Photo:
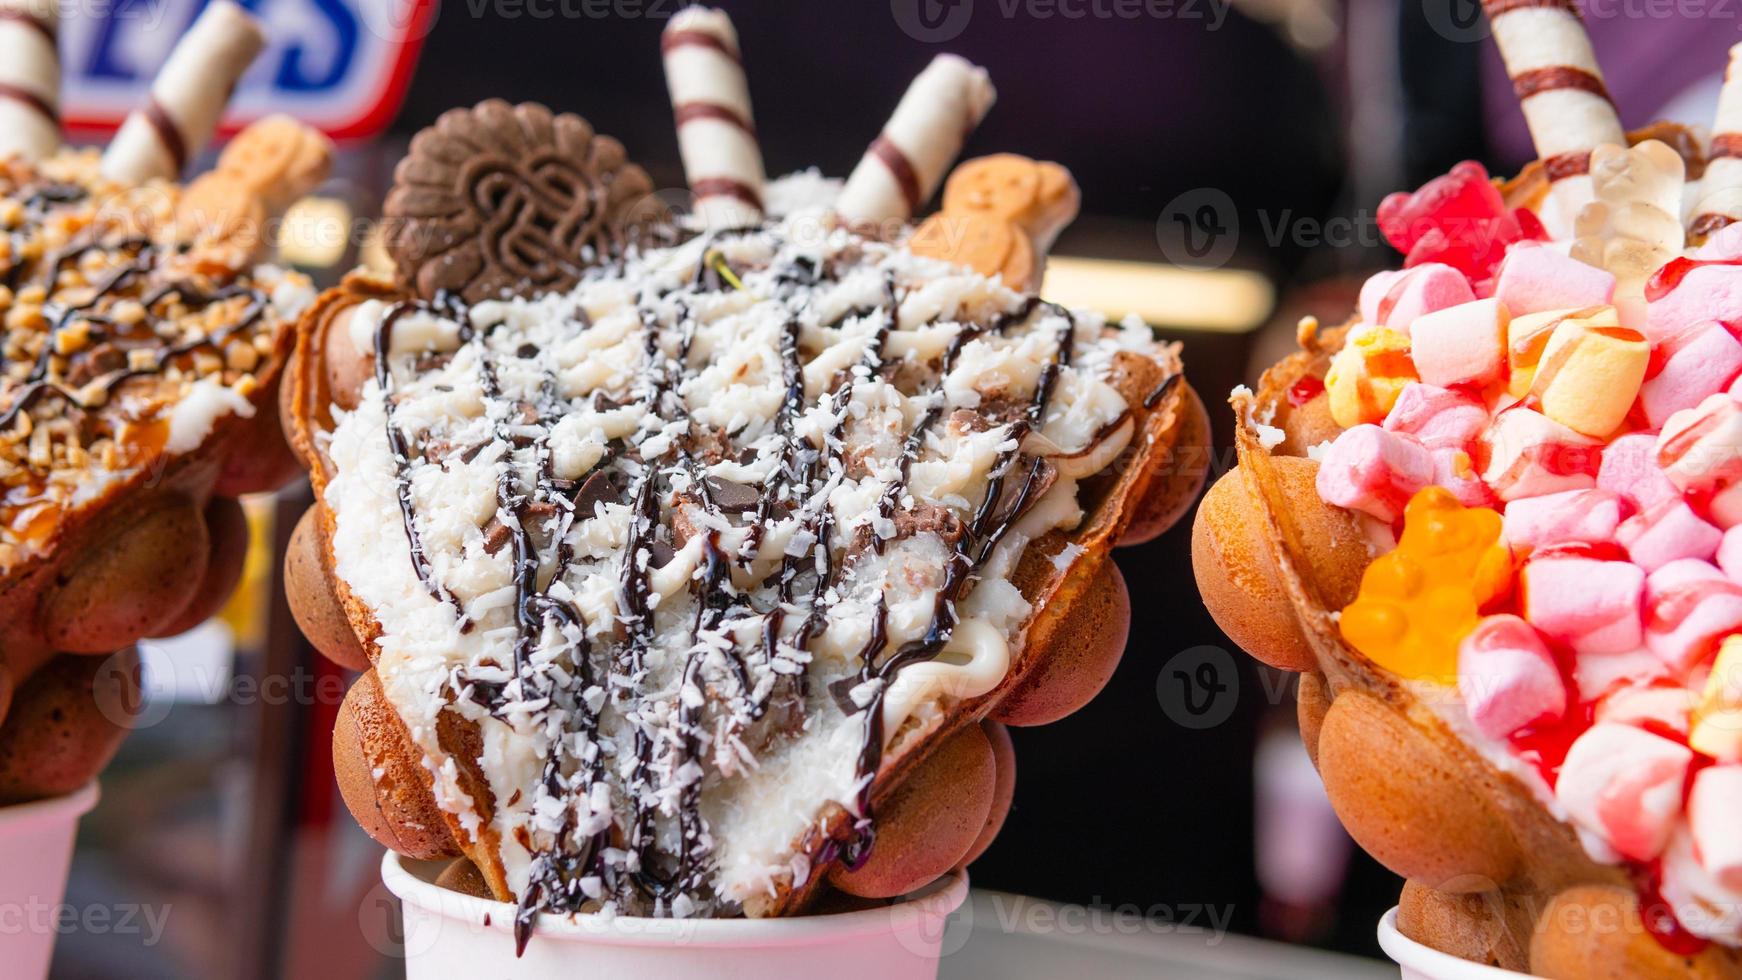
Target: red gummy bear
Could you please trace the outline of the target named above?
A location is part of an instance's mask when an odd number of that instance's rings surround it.
[[[1405,267],[1431,262],[1447,264],[1465,273],[1476,284],[1491,278],[1508,245],[1519,240],[1546,238],[1539,219],[1528,211],[1509,211],[1482,164],[1467,160],[1453,167],[1449,173],[1430,181],[1413,194],[1398,192],[1385,197],[1376,213],[1380,229],[1390,243],[1406,256]]]

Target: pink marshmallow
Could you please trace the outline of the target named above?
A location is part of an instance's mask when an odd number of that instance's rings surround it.
[[[1316,482],[1321,498],[1332,504],[1367,513],[1386,523],[1395,522],[1411,496],[1433,480],[1434,465],[1428,450],[1412,437],[1389,432],[1373,424],[1363,424],[1345,431],[1334,441],[1321,460]]]
[[[1554,792],[1577,826],[1600,837],[1622,856],[1640,861],[1650,861],[1663,851],[1681,813],[1683,784],[1693,753],[1685,746],[1632,726],[1601,722],[1586,731],[1573,744],[1562,766]]]
[[[1683,492],[1707,497],[1707,508],[1713,522],[1725,530],[1742,522],[1742,405],[1727,394],[1713,394],[1695,407],[1674,413],[1666,422],[1656,444],[1657,462],[1671,482]]]
[[[1742,586],[1730,581],[1716,566],[1694,559],[1684,559],[1668,563],[1650,574],[1647,583],[1645,643],[1648,649],[1675,672],[1684,673],[1712,655],[1722,638],[1742,628]]]
[[[1683,500],[1678,498],[1664,501],[1622,523],[1616,532],[1616,540],[1626,548],[1632,561],[1650,572],[1670,562],[1680,559],[1709,560],[1715,555],[1724,533],[1698,516]]]
[[[1551,551],[1527,561],[1521,574],[1522,608],[1526,619],[1549,638],[1566,644],[1578,653],[1618,653],[1638,647],[1642,641],[1641,601],[1645,578],[1644,571],[1629,562]]]
[[[1616,280],[1612,274],[1566,255],[1554,248],[1526,241],[1512,244],[1499,267],[1494,296],[1514,315],[1608,305],[1612,301]]]
[[[1674,732],[1685,739],[1690,727],[1689,715],[1693,696],[1685,687],[1653,684],[1647,682],[1620,685],[1602,697],[1595,710],[1595,721],[1611,722]]]
[[[1478,730],[1495,739],[1503,739],[1531,724],[1556,721],[1566,712],[1567,694],[1559,669],[1534,628],[1518,617],[1510,614],[1485,617],[1460,645],[1458,657],[1459,688],[1471,720]]]
[[[1386,430],[1415,436],[1428,449],[1468,447],[1488,425],[1489,415],[1486,406],[1478,399],[1466,393],[1424,383],[1411,383],[1404,388],[1382,424]]]
[[[1470,456],[1465,450],[1450,447],[1432,450],[1434,469],[1433,485],[1446,489],[1465,507],[1484,507],[1497,509],[1501,506],[1498,499],[1477,474]]]
[[[1708,237],[1704,243],[1693,252],[1693,257],[1700,260],[1713,260],[1722,261],[1742,258],[1742,224],[1732,223],[1723,227]]]
[[[1661,342],[1696,324],[1709,321],[1732,322],[1742,319],[1742,265],[1709,265],[1694,268],[1666,295],[1648,304],[1646,336],[1653,344]]]
[[[1500,379],[1507,363],[1505,340],[1510,317],[1507,308],[1496,299],[1483,299],[1446,308],[1418,317],[1410,327],[1412,359],[1422,380],[1430,384],[1444,386],[1463,384],[1483,385]]]
[[[1508,501],[1562,491],[1594,487],[1603,449],[1597,440],[1584,436],[1531,409],[1511,408],[1498,414],[1479,440],[1487,449],[1488,463],[1482,478],[1501,500]]]
[[[1667,500],[1680,499],[1680,492],[1659,467],[1656,461],[1657,435],[1648,433],[1636,433],[1618,437],[1604,448],[1596,484],[1600,488],[1617,493],[1640,512]]]
[[[1557,544],[1601,542],[1611,540],[1622,520],[1622,503],[1618,495],[1599,489],[1566,491],[1516,500],[1506,507],[1503,518],[1503,533],[1508,543],[1516,549],[1537,548]]]
[[[1725,887],[1734,891],[1742,890],[1742,834],[1737,833],[1737,821],[1742,812],[1742,766],[1728,765],[1705,768],[1695,776],[1687,804],[1688,820],[1696,858],[1703,869]]]
[[[1384,326],[1408,334],[1414,321],[1425,314],[1476,300],[1466,276],[1452,267],[1437,263],[1426,263],[1405,270],[1376,273],[1363,285],[1358,304],[1363,322]]]
[[[1736,526],[1725,532],[1716,553],[1716,563],[1732,581],[1742,582],[1742,526]]]
[[[1655,345],[1652,352],[1652,367],[1641,388],[1640,398],[1649,426],[1659,429],[1674,412],[1695,407],[1709,395],[1724,390],[1742,371],[1742,345],[1720,323],[1709,321],[1694,326]]]

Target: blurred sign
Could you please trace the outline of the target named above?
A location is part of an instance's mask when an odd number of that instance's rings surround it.
[[[261,20],[270,43],[240,83],[223,121],[227,132],[271,112],[286,112],[342,140],[372,136],[388,126],[400,106],[439,0],[238,0]],[[205,5],[205,0],[63,0],[60,48],[63,66],[62,114],[65,125],[72,130],[112,129],[143,99],[156,72],[174,44]]]

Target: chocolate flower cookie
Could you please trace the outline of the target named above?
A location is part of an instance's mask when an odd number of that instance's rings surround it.
[[[637,220],[649,213],[640,206],[651,194],[653,184],[644,170],[629,162],[619,141],[596,134],[585,120],[573,114],[554,114],[543,105],[489,100],[474,107],[449,111],[413,140],[409,155],[397,166],[395,187],[385,203],[387,243],[402,282],[427,299],[445,292],[475,303],[509,293],[572,288],[585,268],[620,254],[636,235]]]

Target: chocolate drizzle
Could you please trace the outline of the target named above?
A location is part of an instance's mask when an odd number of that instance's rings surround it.
[[[980,568],[1027,508],[1046,462],[1041,457],[1032,458],[1014,502],[1000,509],[1006,481],[1027,435],[1041,427],[1058,376],[1071,360],[1075,322],[1067,310],[1052,307],[1063,319],[1053,357],[1040,373],[1026,413],[1010,425],[1011,447],[1002,451],[993,466],[984,497],[946,565],[943,582],[936,592],[932,615],[922,636],[904,644],[886,659],[878,660],[886,647],[886,610],[880,601],[872,635],[859,654],[859,684],[877,683],[875,692],[863,710],[864,721],[857,769],[859,821],[843,856],[849,868],[861,866],[868,858],[876,836],[871,811],[874,778],[881,764],[885,736],[882,706],[890,685],[905,667],[934,658],[948,643],[958,622],[957,606],[974,571]],[[908,455],[904,449],[902,479],[906,479]],[[922,424],[930,424],[934,417],[928,413]],[[952,344],[951,354],[959,353],[959,346]],[[1033,312],[1032,301],[1022,318]]]
[[[148,314],[166,300],[174,296],[188,310],[201,310],[221,302],[245,297],[249,302],[230,323],[215,332],[149,348],[149,359],[107,371],[77,391],[70,390],[62,380],[51,377],[51,363],[57,352],[57,336],[77,319],[92,326],[88,341],[103,341],[123,326],[108,317],[91,312],[102,300],[154,271],[160,252],[144,239],[128,239],[112,246],[85,244],[59,254],[48,265],[46,278],[51,287],[64,263],[97,247],[133,252],[133,259],[118,267],[81,302],[59,307],[51,305],[44,312],[53,312],[52,325],[34,365],[9,404],[0,414],[0,430],[5,430],[43,398],[54,395],[80,411],[91,411],[101,406],[124,381],[163,373],[175,360],[202,348],[217,348],[259,322],[267,308],[267,296],[256,288],[236,283],[209,292],[182,281],[163,284],[143,294],[138,301]],[[84,396],[88,391],[100,394],[102,398],[93,402]]]
[[[450,297],[399,304],[385,315],[375,337],[377,379],[387,416],[387,437],[412,564],[431,597],[454,608],[464,630],[472,625],[461,602],[438,580],[417,532],[409,479],[419,448],[395,421],[395,372],[475,362],[493,444],[507,447],[496,485],[493,540],[507,545],[514,599],[512,655],[454,669],[451,693],[518,729],[529,725],[549,738],[522,845],[533,853],[515,919],[522,946],[540,912],[567,913],[608,898],[638,914],[684,914],[696,901],[725,902],[709,890],[715,844],[701,805],[707,763],[810,723],[803,713],[834,708],[808,691],[810,647],[830,626],[830,612],[850,588],[855,544],[843,542],[832,494],[849,476],[848,431],[870,403],[855,392],[888,379],[887,349],[900,317],[903,284],[885,267],[881,299],[823,323],[799,291],[846,276],[834,258],[793,257],[755,270],[732,270],[713,243],[729,236],[766,234],[755,229],[715,232],[697,247],[696,269],[637,295],[625,344],[639,344],[642,357],[624,396],[593,391],[576,404],[547,367],[535,393],[523,361],[544,359],[542,347],[473,327],[470,309]],[[871,848],[871,790],[883,753],[883,702],[889,686],[907,666],[937,657],[958,627],[957,607],[998,545],[1045,486],[1045,461],[1021,453],[1027,435],[1041,427],[1060,374],[1070,364],[1075,325],[1068,313],[1050,306],[1062,323],[1024,411],[993,425],[1003,430],[982,499],[958,535],[943,538],[949,554],[924,633],[890,650],[888,597],[880,593],[853,599],[876,605],[855,672],[831,691],[843,715],[860,715],[858,828],[845,857],[861,862]],[[741,432],[691,419],[692,357],[718,293],[741,289],[753,271],[790,306],[778,328],[779,400],[734,449]],[[880,554],[888,536],[875,530],[907,509],[908,480],[948,406],[943,385],[972,341],[1030,323],[1043,304],[1031,297],[982,323],[964,323],[928,369],[935,377],[906,398],[925,409],[901,441],[901,454],[877,495],[871,540]],[[643,419],[633,431],[608,439],[601,458],[573,481],[554,478],[551,437],[557,422],[582,407],[600,413],[636,404]],[[615,622],[590,629],[568,589],[582,523],[608,513],[620,522],[615,555],[588,554],[589,583],[615,582]],[[414,310],[456,320],[463,356],[428,359],[392,350],[391,329]],[[827,343],[863,345],[850,367],[806,387],[806,331],[835,331]],[[682,561],[685,618],[655,624],[673,587],[670,562]],[[578,305],[569,322],[579,332],[601,329]],[[846,682],[873,694],[864,705],[842,696]],[[756,478],[728,468],[755,465]]]

